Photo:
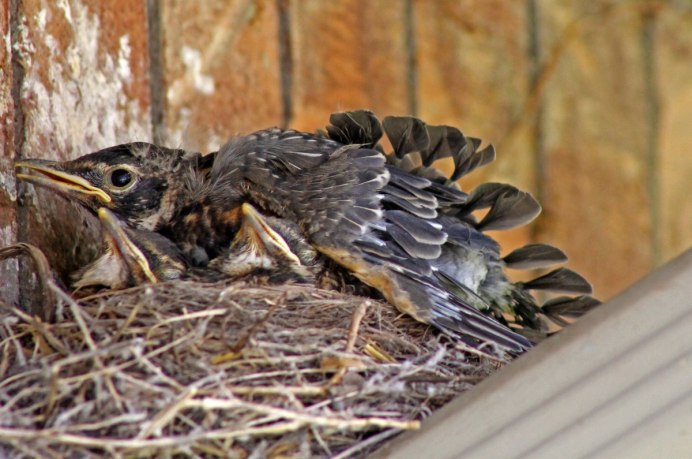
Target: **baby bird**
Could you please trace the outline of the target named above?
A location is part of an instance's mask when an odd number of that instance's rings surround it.
[[[113,289],[121,289],[142,284],[177,279],[186,271],[186,264],[178,248],[168,239],[155,232],[129,228],[123,225],[116,215],[106,208],[100,208],[97,212],[101,224],[104,252],[99,258],[73,274],[73,286],[78,289],[89,287],[107,287]]]

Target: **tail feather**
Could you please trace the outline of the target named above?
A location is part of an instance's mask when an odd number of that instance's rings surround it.
[[[513,269],[520,269],[524,270],[544,268],[550,266],[567,262],[568,258],[564,252],[558,248],[547,244],[528,244],[520,248],[516,249],[507,255],[502,259],[507,267]]]
[[[547,316],[550,320],[563,327],[570,323],[563,318],[575,319],[583,315],[602,303],[600,301],[590,296],[584,295],[576,297],[559,297],[546,301],[541,308],[541,312]]]
[[[355,144],[370,148],[375,148],[383,134],[382,126],[379,120],[371,110],[359,110],[355,111],[333,113],[330,117],[330,124],[326,128],[327,137],[346,145]]]
[[[585,278],[574,271],[567,268],[559,268],[544,275],[522,284],[524,289],[531,290],[547,290],[557,292],[580,294],[592,294],[592,286]]]
[[[457,159],[454,173],[451,176],[449,180],[456,181],[462,177],[471,173],[476,169],[484,166],[494,161],[496,157],[496,152],[493,146],[489,145],[482,150],[478,151],[476,147],[472,145],[470,149],[467,143],[463,150],[464,154],[460,154]]]
[[[480,230],[484,231],[491,230],[500,230],[509,229],[524,225],[535,219],[541,212],[541,207],[535,199],[528,193],[516,189],[509,190],[499,195],[492,205],[489,211],[476,226]]]

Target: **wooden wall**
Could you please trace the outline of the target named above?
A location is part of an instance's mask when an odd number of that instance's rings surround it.
[[[216,148],[230,135],[280,124],[310,130],[323,126],[332,111],[366,107],[380,114],[415,114],[430,123],[448,123],[497,146],[499,160],[464,183],[468,188],[483,180],[507,181],[536,193],[546,210],[533,226],[502,235],[501,240],[508,249],[526,240],[542,240],[562,246],[571,258],[571,266],[591,278],[600,297],[608,298],[692,244],[692,6],[685,1],[453,0],[202,0],[125,0],[100,2],[84,0],[0,0],[0,76],[0,246],[27,239],[40,243],[61,270],[70,270],[75,260],[87,259],[95,249],[92,219],[50,195],[16,186],[11,163],[21,157],[69,158],[120,142],[145,139],[205,151]],[[30,269],[22,273],[15,261],[0,262],[0,299],[17,302],[21,285],[31,285]]]

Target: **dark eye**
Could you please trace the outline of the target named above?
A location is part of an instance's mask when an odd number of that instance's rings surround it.
[[[119,169],[115,169],[110,172],[107,178],[108,183],[116,188],[124,188],[133,183],[134,178],[132,174],[129,170],[120,168]]]

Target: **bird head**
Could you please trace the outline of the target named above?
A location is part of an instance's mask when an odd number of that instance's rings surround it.
[[[142,142],[119,145],[85,155],[73,160],[61,162],[31,159],[15,162],[15,168],[26,171],[17,173],[17,178],[55,191],[71,199],[75,199],[95,213],[102,207],[112,211],[121,219],[138,228],[153,229],[163,220],[169,218],[178,199],[190,183],[194,168],[201,155],[197,153],[189,153],[183,150],[170,149]]]
[[[275,226],[270,223],[270,219],[260,213],[255,207],[248,203],[243,203],[239,209],[240,226],[227,252],[218,257],[212,262],[211,266],[233,277],[240,277],[255,272],[286,273],[290,272],[302,279],[312,278],[312,275],[299,256],[289,244],[284,235],[280,234]]]
[[[179,278],[185,270],[186,266],[178,249],[172,242],[156,232],[128,228],[111,212],[105,208],[99,208],[98,212],[105,252],[95,261],[73,274],[73,285],[77,288],[101,286],[117,289]]]

